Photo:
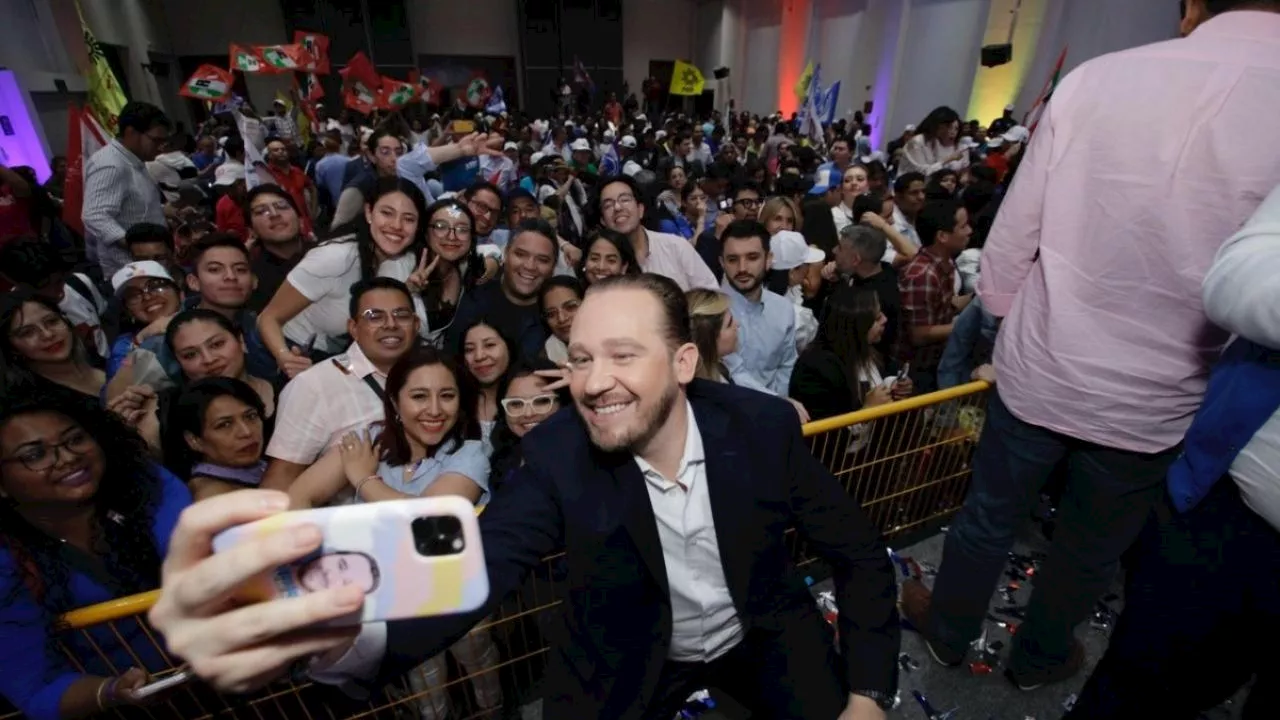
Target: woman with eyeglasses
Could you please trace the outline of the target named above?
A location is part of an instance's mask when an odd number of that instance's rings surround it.
[[[87,350],[66,317],[52,301],[28,287],[20,287],[5,295],[0,306],[0,327],[5,331],[0,343],[0,385],[4,387],[3,398],[13,398],[32,392],[63,398],[94,408],[100,407],[100,395],[106,380],[105,372],[89,363]]]
[[[522,444],[526,435],[539,424],[549,418],[562,407],[567,407],[570,401],[565,388],[553,389],[559,368],[551,362],[543,359],[530,359],[517,364],[510,370],[506,386],[503,390],[496,425],[491,436],[492,448],[490,486],[492,492],[497,492],[509,476],[523,464]]]
[[[566,276],[554,276],[545,282],[539,296],[540,308],[551,335],[547,339],[544,346],[545,356],[557,366],[563,367],[568,361],[567,345],[572,324],[585,293],[582,283],[575,278]]]
[[[257,320],[260,335],[282,371],[291,378],[312,365],[313,361],[342,352],[349,346],[347,327],[351,286],[359,281],[381,276],[407,282],[418,272],[426,269],[423,238],[425,209],[422,194],[411,182],[397,177],[386,177],[377,181],[363,217],[348,228],[351,232],[323,242],[311,249],[293,269]]]
[[[0,624],[5,628],[0,653],[0,693],[26,717],[37,720],[87,717],[140,702],[131,692],[147,682],[148,674],[169,667],[169,662],[139,623],[99,624],[76,633],[60,633],[59,617],[68,611],[158,588],[161,562],[180,511],[192,502],[186,487],[168,471],[149,462],[143,441],[108,412],[56,397],[27,395],[9,398],[0,410]],[[64,645],[78,664],[61,651]]]
[[[355,502],[371,502],[458,494],[479,506],[488,502],[490,469],[473,412],[475,405],[474,386],[463,379],[462,371],[451,357],[428,345],[410,351],[389,370],[384,401],[386,422],[380,429],[348,434],[288,488],[294,507],[322,506],[348,488],[355,492]],[[449,649],[470,676],[477,705],[485,711],[500,708],[504,699],[496,666],[501,657],[487,630],[474,630]],[[450,712],[448,692],[442,689],[448,675],[443,653],[407,673],[414,692],[424,694],[417,701],[421,718],[447,718]]]
[[[128,264],[114,274],[112,278],[112,285],[125,311],[126,317],[121,333],[113,342],[105,373],[109,381],[114,376],[135,347],[144,340],[164,333],[171,318],[181,309],[183,293],[178,283],[160,263],[153,261],[136,261]]]
[[[466,204],[454,199],[446,199],[435,202],[425,210],[426,224],[427,263],[422,284],[410,288],[420,292],[425,311],[426,326],[430,328],[427,340],[439,348],[447,330],[453,323],[457,308],[463,297],[485,279],[486,267],[477,247],[476,220],[471,208]]]

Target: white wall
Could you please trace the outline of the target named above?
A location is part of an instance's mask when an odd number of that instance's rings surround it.
[[[519,20],[513,0],[408,0],[405,4],[408,12],[413,45],[416,53],[442,55],[519,56]]]
[[[987,23],[991,0],[909,0],[908,27],[905,37],[906,47],[895,81],[894,99],[888,118],[889,128],[898,128],[910,123],[917,123],[937,106],[948,105],[963,114],[967,109]]]
[[[637,91],[648,74],[650,60],[691,60],[701,54],[695,51],[697,9],[693,0],[629,0],[622,3],[623,70],[626,81]],[[701,65],[700,68],[710,81],[711,72],[716,65]]]
[[[741,108],[758,113],[770,113],[778,110],[778,68],[781,38],[782,9],[779,0],[738,0],[740,27],[732,71],[736,73],[741,69],[741,73],[734,86],[736,95],[741,98]]]

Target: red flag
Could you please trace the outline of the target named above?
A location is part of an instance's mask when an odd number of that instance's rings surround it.
[[[329,50],[330,41],[327,35],[314,32],[298,30],[294,34],[294,43],[303,46],[313,58],[305,69],[318,74],[326,74],[330,73]]]
[[[307,103],[314,103],[325,96],[325,92],[316,73],[307,73],[295,75],[295,87],[297,87],[299,96]]]
[[[263,58],[258,53],[256,47],[245,47],[232,43],[229,50],[229,66],[232,70],[236,70],[245,73],[258,73],[267,72]]]
[[[64,185],[64,198],[62,210],[62,220],[70,227],[83,236],[84,232],[82,213],[84,197],[84,186],[83,175],[84,165],[96,151],[106,146],[108,137],[105,131],[89,113],[74,105],[69,109],[69,119],[67,153],[67,170]]]
[[[423,103],[434,105],[439,105],[440,96],[443,86],[439,83],[423,75],[416,69],[409,70],[409,82],[413,84],[417,87],[417,96]]]
[[[218,101],[230,97],[234,80],[233,74],[229,71],[210,64],[202,64],[183,85],[179,94],[183,96],[206,101]]]
[[[383,76],[381,80],[379,97],[381,102],[380,107],[386,106],[382,109],[397,109],[403,107],[416,99],[418,93],[415,84]]]
[[[348,62],[346,67],[338,73],[343,77],[343,99],[346,106],[363,113],[369,113],[377,106],[382,80],[371,61],[361,52],[357,52]]]
[[[314,59],[302,44],[280,44],[282,45],[258,46],[254,48],[264,60],[264,72],[271,73],[280,73],[305,70],[308,66],[314,63]]]

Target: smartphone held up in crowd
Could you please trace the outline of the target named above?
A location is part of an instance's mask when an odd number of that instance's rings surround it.
[[[474,507],[462,497],[444,496],[287,512],[224,531],[213,539],[214,552],[221,552],[254,537],[304,525],[318,526],[324,538],[320,546],[308,555],[256,578],[240,591],[240,599],[251,602],[298,596],[346,585],[357,585],[366,593],[362,609],[330,624],[343,625],[467,612],[481,606],[489,596],[488,576]]]

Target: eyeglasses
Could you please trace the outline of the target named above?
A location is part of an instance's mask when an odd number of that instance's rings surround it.
[[[734,200],[734,205],[740,205],[749,210],[759,209],[763,203],[762,199],[754,198],[743,198]]]
[[[144,137],[148,138],[152,142],[156,144],[162,145],[166,143],[170,140],[170,134],[166,133],[159,135],[148,133],[144,133]]]
[[[555,394],[542,394],[531,398],[508,398],[501,400],[501,404],[508,417],[522,417],[530,414],[539,415],[547,413],[554,409],[559,400]]]
[[[558,319],[563,315],[570,316],[578,310],[581,304],[580,300],[570,300],[557,307],[549,308],[542,313],[548,321],[553,321]]]
[[[30,472],[41,472],[49,470],[57,464],[60,453],[64,450],[71,456],[81,456],[93,449],[94,443],[93,437],[81,428],[73,431],[66,439],[59,443],[50,445],[42,443],[27,446],[13,457],[0,459],[0,463],[21,462]]]
[[[359,314],[363,318],[369,323],[376,326],[386,326],[389,317],[393,324],[398,326],[407,324],[411,322],[415,316],[414,310],[404,307],[393,310],[389,313],[381,309],[369,309]]]
[[[67,321],[61,315],[51,314],[38,321],[20,326],[11,333],[11,337],[17,340],[26,341],[33,339],[42,331],[47,334],[51,334],[60,328],[67,325]]]
[[[451,232],[456,237],[460,239],[466,239],[470,237],[472,233],[471,227],[464,225],[452,225],[448,222],[443,220],[435,220],[430,223],[429,227],[433,233],[442,236],[446,236]]]
[[[629,194],[623,194],[614,199],[602,201],[600,206],[603,213],[611,213],[616,209],[620,209],[630,207],[636,205],[636,196]]]
[[[123,294],[123,300],[126,305],[135,304],[148,296],[159,295],[174,289],[170,282],[159,278],[154,278],[149,280],[139,288],[130,289]]]
[[[495,208],[474,200],[468,202],[468,205],[471,210],[478,215],[489,217],[493,216],[500,212],[500,208]]]
[[[288,202],[283,200],[278,202],[261,204],[251,208],[251,214],[255,217],[264,217],[270,215],[276,215],[283,214],[294,209]]]

